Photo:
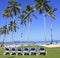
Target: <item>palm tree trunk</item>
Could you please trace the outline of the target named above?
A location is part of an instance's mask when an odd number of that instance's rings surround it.
[[[13,18],[12,30],[12,46],[14,43],[14,26],[13,28],[14,24],[14,20]]]
[[[44,14],[44,32],[45,44],[47,44],[46,35],[46,16]]]
[[[30,41],[30,20],[29,18],[28,27],[28,46],[30,43],[29,44]]]
[[[51,26],[51,45],[53,42],[53,37],[52,30],[53,32],[52,25],[52,18],[50,24],[51,24],[50,28]]]
[[[7,35],[3,34],[3,40],[1,46],[1,47],[5,47],[4,46],[5,41],[4,43],[5,40],[5,36]]]
[[[12,46],[14,43],[13,39],[14,37],[14,31],[12,31]]]
[[[20,41],[22,47],[22,43],[23,35],[23,31],[24,29],[22,27],[21,38],[21,40]]]
[[[7,21],[6,20],[6,27],[7,25],[6,33],[6,37],[8,32],[9,32],[8,27]],[[5,43],[6,43],[6,42],[5,41]]]
[[[7,32],[7,28],[6,30],[6,34],[3,34],[3,40],[1,46],[4,47],[5,41],[4,43],[6,36]],[[7,25],[7,21],[6,24]],[[7,26],[7,27],[8,27],[9,26]]]

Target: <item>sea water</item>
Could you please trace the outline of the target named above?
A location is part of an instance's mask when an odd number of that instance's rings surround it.
[[[33,45],[31,44],[35,45],[38,44],[36,45],[41,45],[46,43],[47,42],[47,44],[50,44],[51,42],[52,41],[46,41],[46,42],[44,41],[28,41],[30,42],[26,41],[14,41],[14,44],[17,45],[22,45],[20,44],[25,45],[29,44]],[[60,45],[60,40],[54,40],[52,43],[55,44],[59,43]],[[11,45],[12,42],[5,42],[5,45]],[[1,41],[0,43],[1,45]]]

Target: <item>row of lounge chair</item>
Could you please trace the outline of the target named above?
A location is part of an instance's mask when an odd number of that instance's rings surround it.
[[[15,49],[17,48],[8,49],[10,48],[5,48],[4,56],[5,55],[10,54],[11,55],[15,55],[13,54],[18,55],[20,55],[18,54],[23,55],[27,54],[30,55],[34,54],[37,55],[42,54],[47,55],[47,52],[45,48],[41,48],[38,50],[34,48],[28,49],[29,48],[24,48],[24,50],[20,49],[22,48]]]

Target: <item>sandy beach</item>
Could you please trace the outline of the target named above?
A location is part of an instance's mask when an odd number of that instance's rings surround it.
[[[60,44],[52,44],[48,45],[44,44],[45,45],[40,45],[48,48],[60,47]]]

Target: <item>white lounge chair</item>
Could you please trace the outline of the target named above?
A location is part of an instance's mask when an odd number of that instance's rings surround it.
[[[22,56],[23,52],[21,49],[22,48],[18,48],[17,53],[16,51],[16,55],[21,54]]]
[[[31,48],[30,51],[29,55],[30,53],[30,55],[35,54],[37,54],[37,50],[35,48]]]
[[[12,50],[10,54],[10,55],[14,55],[15,54],[16,56],[16,49],[14,48],[12,48]]]
[[[42,54],[47,55],[47,52],[45,48],[40,48],[39,51],[40,56]]]
[[[9,48],[5,48],[4,56],[5,55],[10,54],[10,49]]]
[[[23,55],[28,54],[29,56],[29,49],[27,48],[26,47],[23,51]]]

